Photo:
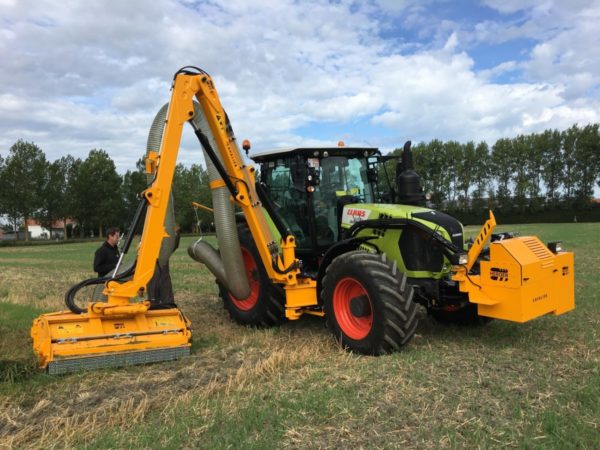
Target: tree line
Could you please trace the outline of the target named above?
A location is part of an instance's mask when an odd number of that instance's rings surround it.
[[[497,140],[494,144],[434,140],[413,146],[415,169],[420,174],[425,192],[431,193],[430,205],[437,209],[447,211],[469,223],[479,222],[490,208],[503,215],[503,221],[515,223],[528,220],[557,221],[572,220],[578,214],[600,221],[600,205],[591,202],[595,187],[600,185],[600,142],[599,123],[582,126],[575,125],[564,131],[553,130]],[[146,188],[147,182],[143,158],[138,161],[135,169],[120,175],[108,153],[101,149],[92,149],[84,160],[68,155],[52,162],[48,161],[42,149],[33,143],[19,140],[10,149],[5,158],[0,153],[0,215],[7,217],[13,230],[26,227],[26,219],[33,218],[49,231],[55,222],[73,219],[76,224],[74,231],[65,229],[64,236],[84,237],[93,234],[102,236],[105,229],[112,226],[127,228],[139,201],[138,194]],[[206,169],[194,163],[190,168],[177,164],[172,187],[177,221],[183,231],[191,231],[199,225],[206,229],[211,227],[212,215],[204,210],[193,211],[192,200],[211,207],[212,202]],[[388,163],[388,172],[394,175],[394,164]]]
[[[0,154],[0,215],[7,217],[10,224],[7,228],[12,230],[27,229],[26,219],[34,219],[51,232],[53,224],[60,221],[64,223],[63,236],[83,237],[91,235],[103,236],[105,230],[112,226],[127,228],[139,203],[138,194],[147,187],[144,159],[138,160],[135,170],[129,170],[123,175],[117,173],[115,164],[106,151],[99,149],[92,149],[84,160],[68,155],[54,161],[48,161],[43,150],[33,143],[19,140],[10,149],[5,159]],[[212,201],[208,184],[208,173],[199,165],[185,166],[178,164],[175,171],[173,187],[176,221],[184,231],[190,231],[200,223],[206,228],[210,227],[212,219],[209,213],[202,211],[194,212],[191,202],[195,201],[211,207]],[[72,219],[76,225],[67,229],[67,219]],[[29,240],[29,234],[25,231],[25,238]]]
[[[485,142],[460,142],[435,140],[413,146],[415,169],[420,176],[425,191],[431,194],[430,202],[434,208],[447,211],[458,216],[483,216],[489,208],[497,211],[513,222],[525,221],[529,218],[547,218],[549,213],[556,221],[573,220],[578,212],[582,214],[594,209],[599,221],[600,215],[592,201],[595,187],[600,186],[600,141],[599,124],[590,124],[582,127],[574,125],[564,131],[552,130],[500,139],[490,146]],[[399,154],[402,149],[398,149],[393,152]]]

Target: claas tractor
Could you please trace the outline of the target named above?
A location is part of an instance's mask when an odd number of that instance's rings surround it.
[[[183,129],[187,122],[194,131],[207,164],[218,248],[201,238],[188,247],[189,256],[207,266],[216,279],[225,308],[236,323],[258,327],[272,326],[307,315],[325,317],[329,327],[344,348],[364,354],[377,355],[399,350],[411,340],[417,327],[417,304],[423,305],[435,318],[443,322],[474,323],[494,318],[524,322],[548,313],[561,314],[574,308],[573,253],[563,251],[557,242],[545,245],[535,237],[512,237],[506,234],[492,239],[495,220],[492,212],[471,246],[466,246],[462,224],[450,216],[426,207],[418,176],[413,170],[409,145],[398,164],[395,188],[381,193],[378,168],[386,162],[376,149],[344,147],[290,149],[253,155],[259,170],[244,157],[210,75],[198,67],[186,66],[175,73],[170,101],[157,113],[149,133],[146,156],[147,187],[140,193],[140,202],[123,247],[123,255],[131,248],[134,234],[143,222],[142,234],[133,263],[102,278],[85,280],[68,290],[64,300],[69,310],[43,315],[35,320],[30,334],[41,366],[56,374],[78,370],[174,359],[189,354],[193,326],[177,307],[156,307],[155,287],[174,247],[174,224],[171,188]],[[91,285],[103,286],[101,299],[91,298],[83,308],[74,301],[81,288]],[[242,148],[248,152],[250,143],[244,141]]]
[[[256,326],[274,325],[305,313],[325,316],[329,329],[345,348],[361,353],[378,355],[398,350],[413,337],[418,323],[417,304],[422,305],[433,318],[445,324],[484,324],[493,318],[524,322],[547,313],[561,314],[574,307],[573,254],[562,251],[558,242],[543,245],[536,237],[515,237],[509,233],[494,234],[495,219],[493,213],[473,242],[466,242],[462,224],[450,215],[425,207],[426,199],[418,176],[414,171],[410,146],[408,141],[397,161],[395,181],[386,185],[379,179],[390,157],[381,155],[378,149],[357,147],[301,148],[277,150],[255,154],[252,159],[261,168],[257,187],[274,236],[294,236],[299,269],[298,278],[314,282],[303,298],[304,304],[297,308],[286,301],[285,288],[271,281],[258,256],[255,240],[242,212],[236,218],[245,269],[251,286],[251,295],[239,299],[220,284],[220,294],[232,319],[241,324]]]

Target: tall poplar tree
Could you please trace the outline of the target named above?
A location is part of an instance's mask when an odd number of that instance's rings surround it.
[[[18,140],[10,149],[1,174],[0,183],[2,194],[2,203],[4,211],[8,216],[15,231],[18,232],[20,222],[23,222],[25,230],[25,240],[29,240],[27,219],[32,218],[34,214],[41,206],[41,199],[47,165],[44,152],[34,143]]]

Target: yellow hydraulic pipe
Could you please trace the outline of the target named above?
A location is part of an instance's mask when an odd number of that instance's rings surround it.
[[[206,206],[193,201],[192,200],[192,204],[194,208],[198,209],[202,209],[208,212],[212,213],[215,211],[211,208]]]

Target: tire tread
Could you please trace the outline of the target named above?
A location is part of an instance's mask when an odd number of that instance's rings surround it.
[[[395,261],[390,261],[385,253],[377,254],[368,253],[361,250],[357,250],[346,253],[335,258],[326,270],[322,283],[322,295],[328,320],[328,326],[344,347],[360,353],[379,355],[397,351],[407,344],[414,335],[418,324],[417,311],[417,306],[413,299],[413,288],[407,284],[407,276],[399,270]],[[376,287],[368,294],[373,301],[381,302],[383,318],[378,322],[374,317],[374,327],[377,322],[381,328],[381,333],[371,333],[361,341],[355,341],[345,336],[337,324],[333,313],[332,296],[335,288],[334,284],[352,267],[358,267],[365,273],[365,277],[374,281],[370,284]],[[373,342],[365,342],[374,338]],[[372,337],[376,334],[377,338]]]

